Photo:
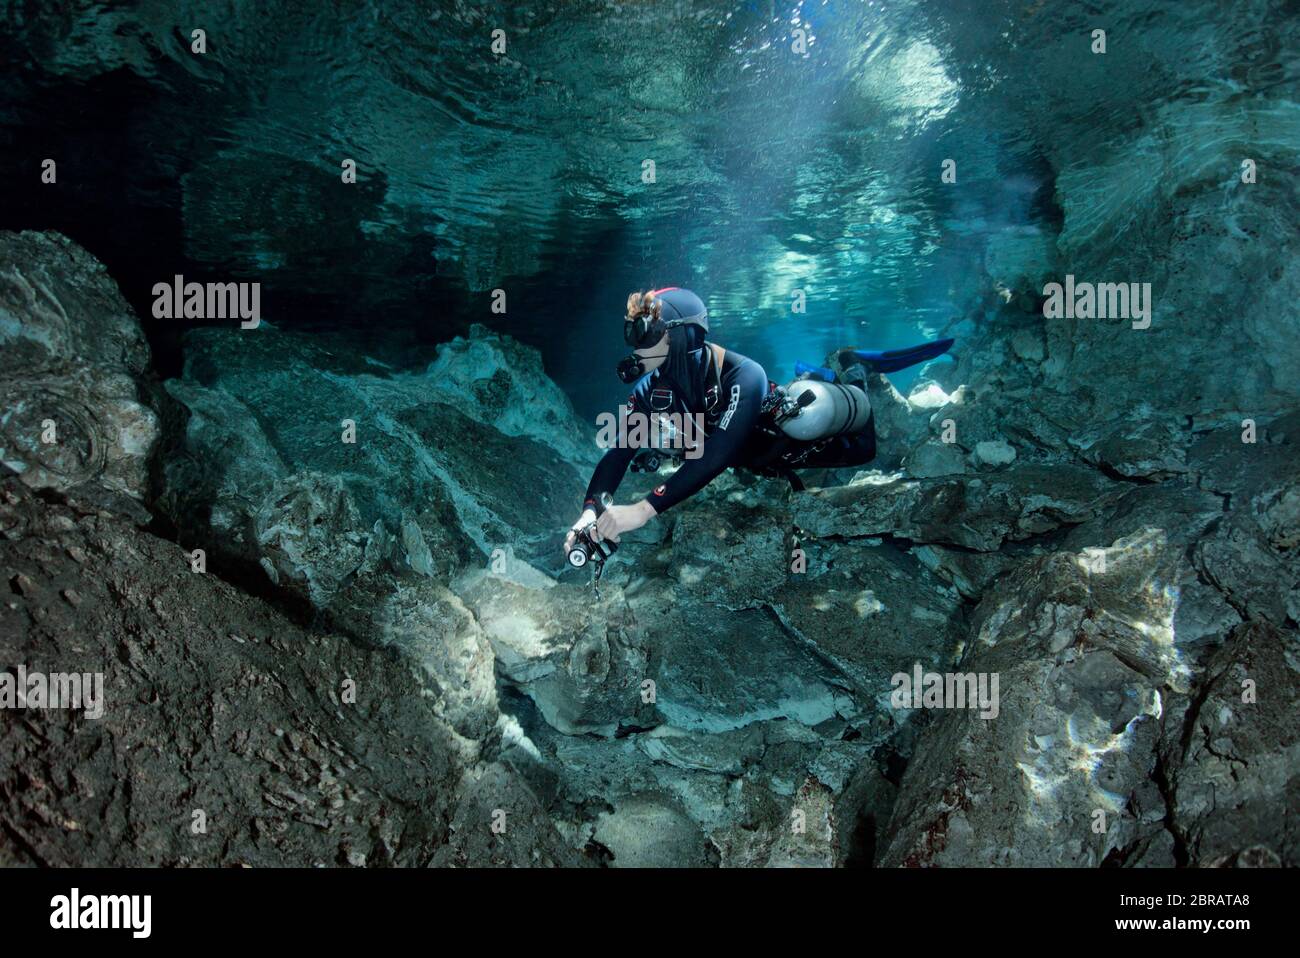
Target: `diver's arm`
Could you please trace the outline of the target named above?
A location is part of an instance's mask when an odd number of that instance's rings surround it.
[[[758,419],[768,387],[766,376],[761,366],[753,362],[744,362],[722,380],[723,398],[729,404],[716,429],[704,439],[702,455],[696,459],[687,459],[665,484],[657,488],[648,498],[651,508],[658,514],[697,492],[735,461]]]
[[[634,448],[613,447],[608,450],[599,462],[588,485],[584,500],[584,509],[592,509],[602,494],[608,493],[613,496],[625,475],[628,467],[638,450]]]
[[[607,506],[596,522],[597,539],[609,539],[618,542],[622,533],[633,531],[642,527],[656,515],[655,510],[645,498],[634,504],[625,506],[615,505]]]
[[[597,520],[595,509],[601,496],[607,493],[612,496],[620,484],[633,457],[638,450],[615,447],[609,449],[599,462],[588,485],[581,514],[566,536],[564,547],[566,552],[573,546],[579,529],[585,528]],[[606,507],[600,518],[609,515],[611,511],[628,508],[610,505]],[[612,536],[617,540],[617,532],[611,532]],[[610,528],[607,519],[605,527]],[[598,539],[604,536],[597,534]]]
[[[584,496],[584,511],[592,509],[603,494],[608,494],[612,497],[621,483],[630,464],[639,450],[635,448],[625,448],[617,444],[607,450],[594,471]],[[620,415],[644,414],[644,402],[643,395],[648,377],[636,384],[624,408],[620,410]]]

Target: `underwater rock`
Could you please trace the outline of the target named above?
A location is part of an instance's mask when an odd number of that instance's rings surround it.
[[[842,487],[813,491],[792,501],[793,523],[807,534],[820,538],[891,535],[919,542],[954,545],[981,551],[995,551],[1005,540],[1021,540],[1090,519],[1123,490],[1094,470],[1065,464],[1053,466],[1025,463],[1014,468],[969,479],[951,477],[913,482],[897,476],[869,477]]]
[[[1045,344],[1041,328],[1017,328],[1011,335],[1010,344],[1016,356],[1026,363],[1040,363],[1045,357]]]
[[[566,461],[594,465],[600,454],[589,427],[578,419],[566,394],[545,374],[539,351],[475,323],[466,337],[457,337],[438,346],[436,356],[424,372],[429,386],[427,397],[454,407],[471,419],[492,426],[505,435],[529,437],[550,446]]]
[[[418,668],[435,711],[463,738],[467,757],[477,757],[480,744],[491,739],[499,718],[494,654],[477,620],[454,593],[441,583],[428,578],[378,575],[357,578],[335,597],[328,616],[328,625],[373,646],[395,651]]]
[[[458,787],[461,797],[450,823],[447,843],[439,848],[428,863],[429,867],[581,867],[593,864],[570,845],[551,821],[533,793],[519,776],[500,762],[470,769]]]
[[[718,851],[710,845],[698,825],[670,797],[641,794],[598,817],[592,838],[611,852],[613,867],[698,867],[717,866]]]
[[[1294,547],[1300,540],[1295,414],[1265,419],[1253,444],[1229,415],[1183,422],[1114,409],[1090,427],[1068,395],[1031,389],[1027,372],[1008,368],[963,390],[921,389],[905,400],[883,376],[870,383],[880,423],[910,475],[863,471],[850,483],[792,495],[783,482],[728,476],[622,544],[597,599],[578,575],[561,575],[556,545],[594,455],[568,402],[541,370],[538,354],[481,328],[443,347],[425,372],[403,374],[368,360],[337,339],[283,333],[265,322],[258,331],[202,329],[188,335],[185,375],[165,385],[184,412],[166,455],[157,507],[176,522],[184,543],[260,571],[275,592],[323,611],[322,625],[373,651],[358,650],[335,635],[301,636],[265,605],[189,568],[187,553],[126,527],[109,495],[143,495],[147,443],[127,483],[110,470],[62,487],[68,503],[47,507],[13,492],[8,542],[60,541],[88,523],[99,539],[68,543],[68,560],[110,540],[120,573],[153,584],[169,549],[185,584],[183,631],[207,635],[208,588],[262,618],[229,646],[259,648],[256,669],[281,668],[286,648],[331,648],[353,676],[383,674],[381,726],[404,723],[427,740],[425,764],[410,767],[401,748],[368,769],[367,796],[431,792],[421,810],[351,816],[339,769],[328,766],[311,792],[294,763],[323,740],[365,756],[390,745],[347,745],[336,715],[258,699],[283,733],[225,755],[182,734],[177,748],[203,747],[210,763],[267,762],[255,795],[224,785],[219,801],[248,821],[223,860],[256,863],[833,865],[838,864],[1157,864],[1287,858],[1263,810],[1289,792],[1294,745],[1279,728],[1297,704],[1284,697],[1256,740],[1274,743],[1281,760],[1239,754],[1205,729],[1233,705],[1225,676],[1283,681],[1300,593]],[[891,705],[892,676],[917,668],[999,674],[998,720],[970,709],[921,715]],[[63,615],[150,602],[78,586],[45,605],[41,568],[23,566],[10,583],[38,626],[57,629]],[[182,837],[147,833],[139,862],[209,862]],[[1039,355],[1026,326],[1007,326],[1004,353],[1028,367]],[[26,831],[22,860],[69,861],[72,850]],[[107,337],[122,337],[133,396],[148,362],[130,349],[134,320]],[[113,368],[113,349],[81,349],[86,382]],[[152,662],[161,642],[122,639],[127,662]],[[1205,798],[1234,770],[1232,806],[1211,806]],[[256,673],[220,659],[236,687]],[[874,752],[896,755],[895,780],[885,777]],[[165,803],[142,785],[135,801]],[[968,460],[997,470],[971,475]],[[659,478],[630,477],[631,491]]]
[[[844,867],[870,867],[875,864],[890,816],[897,799],[897,784],[882,771],[876,759],[872,758],[860,764],[836,798],[832,814],[835,836],[836,865]]]
[[[418,823],[409,844],[395,822],[368,835],[349,830],[332,852],[340,863],[824,866],[836,864],[1170,864],[1205,834],[1217,860],[1286,855],[1256,813],[1220,821],[1198,796],[1223,772],[1202,755],[1186,767],[1188,828],[1167,828],[1158,756],[1158,694],[1172,717],[1187,710],[1209,659],[1246,615],[1287,623],[1293,567],[1298,508],[1289,418],[1275,419],[1244,452],[1236,430],[1206,432],[1188,446],[1180,429],[1151,456],[1140,433],[1130,448],[1091,442],[1096,465],[1064,462],[1072,447],[1033,421],[998,453],[1032,449],[1056,461],[1013,461],[996,472],[917,479],[867,471],[849,485],[790,495],[783,482],[725,477],[622,545],[597,599],[577,575],[552,579],[550,553],[573,508],[562,494],[542,520],[519,503],[520,476],[568,471],[561,487],[580,489],[580,473],[553,445],[503,416],[494,398],[515,388],[489,369],[509,343],[463,344],[446,359],[444,401],[429,402],[421,384],[316,344],[287,346],[266,323],[267,344],[238,345],[235,331],[201,331],[185,377],[167,385],[189,414],[159,503],[241,559],[257,563],[279,590],[311,600],[326,627],[400,658],[367,652],[402,676],[404,708],[419,709],[438,737],[437,822]],[[998,720],[969,709],[921,715],[891,705],[891,676],[916,668],[999,674]],[[269,807],[332,835],[331,801],[295,788],[267,791]],[[247,862],[318,860],[321,852],[266,837],[296,832],[260,815]],[[1287,785],[1271,771],[1242,793],[1237,807],[1254,810]],[[328,409],[357,409],[358,443],[339,443]],[[899,412],[901,427],[924,449],[934,413]],[[873,752],[883,747],[909,766],[899,787],[882,773]],[[997,418],[971,391],[937,410]],[[529,374],[509,378],[537,397],[548,394]],[[25,571],[17,590],[36,596],[40,580]],[[485,449],[510,469],[476,468]],[[1272,568],[1272,593],[1251,575]],[[69,505],[80,521],[108,521]],[[1144,481],[1115,481],[1097,467]]]
[[[1297,451],[1299,411],[1275,418],[1264,430],[1263,441],[1243,442],[1244,433],[1235,424],[1222,427],[1201,437],[1188,452],[1188,463],[1200,486],[1218,495],[1227,514],[1194,545],[1194,560],[1200,573],[1245,617],[1260,617],[1281,626],[1300,621],[1300,556],[1295,547],[1300,540],[1300,456]]]
[[[874,715],[892,717],[888,707],[889,677],[920,662],[928,668],[941,667],[954,659],[966,628],[960,599],[915,559],[891,544],[845,546],[813,540],[805,544],[810,566],[805,575],[791,575],[772,599],[784,627],[837,668],[860,701],[875,704]],[[869,744],[876,744],[894,731],[893,723],[885,720],[866,732]]]
[[[997,577],[1023,559],[1023,555],[1000,551],[995,553],[975,552],[964,549],[931,544],[912,547],[911,553],[919,562],[946,583],[950,584],[965,600],[978,600],[986,589]]]
[[[344,342],[280,332],[264,321],[257,330],[196,330],[187,335],[185,377],[164,384],[189,415],[166,460],[159,506],[177,525],[183,540],[266,570],[273,583],[323,609],[347,577],[370,574],[383,567],[443,578],[507,552],[524,561],[543,557],[555,564],[554,532],[569,522],[583,483],[573,464],[560,457],[557,447],[575,450],[576,417],[556,388],[541,385],[541,372],[528,366],[512,371],[498,365],[508,353],[536,365],[536,354],[481,332],[444,352],[444,358],[420,374],[387,372],[349,349]],[[520,396],[528,396],[547,443],[533,437],[501,407]]]
[[[976,444],[973,454],[974,461],[979,465],[995,468],[1009,464],[1016,459],[1016,451],[1012,446],[1004,441],[996,440],[985,440]]]
[[[431,860],[443,839],[461,773],[453,733],[431,708],[407,666],[381,652],[363,651],[338,635],[308,633],[263,601],[242,593],[212,574],[194,573],[186,552],[113,515],[83,515],[66,505],[39,500],[12,476],[0,480],[0,568],[7,580],[23,583],[0,607],[0,652],[6,662],[45,672],[101,673],[103,677],[102,718],[68,708],[31,708],[0,726],[0,823],[9,839],[0,844],[3,865],[80,866],[250,866],[419,865]]]
[[[1300,649],[1294,636],[1265,623],[1252,622],[1239,626],[1204,671],[1205,681],[1197,694],[1170,711],[1161,748],[1172,792],[1171,808],[1178,851],[1185,863],[1211,867],[1268,863],[1294,868],[1300,861],[1295,839],[1300,817],[1300,701]]]
[[[766,742],[766,723],[755,723],[742,728],[711,734],[704,734],[682,730],[669,725],[659,725],[636,738],[637,748],[650,759],[681,769],[736,776],[743,773],[747,767],[761,762]]]
[[[1185,454],[1188,439],[1172,420],[1153,417],[1149,415],[1117,425],[1108,423],[1097,429],[1083,431],[1073,442],[1084,460],[1125,478],[1163,479],[1188,471]]]
[[[5,411],[0,423],[0,460],[32,487],[66,491],[75,487],[94,486],[141,501],[148,495],[148,465],[159,436],[158,418],[152,406],[146,379],[150,356],[139,322],[102,265],[78,245],[56,232],[0,232],[0,403]]]
[[[599,604],[591,602],[584,587],[565,583],[550,589],[529,588],[480,570],[459,579],[454,585],[491,647],[501,676],[529,696],[550,725],[565,734],[614,735],[620,724],[653,725],[652,712],[642,701],[642,684],[649,676],[648,651],[629,611],[613,589],[607,589]]]
[[[1095,519],[1071,529],[1063,543],[1068,549],[1083,553],[1147,529],[1154,530],[1168,542],[1188,550],[1215,524],[1224,518],[1222,496],[1195,488],[1185,482],[1176,480],[1159,484],[1138,485],[1117,500],[1112,508]],[[1179,577],[1170,586],[1178,591],[1179,599],[1173,622],[1174,640],[1181,651],[1198,658],[1205,653],[1200,645],[1216,646],[1241,619],[1222,594],[1198,573],[1194,562],[1180,568]]]
[[[1186,548],[1194,543],[1224,515],[1222,496],[1200,489],[1188,481],[1180,480],[1150,484],[1132,484],[1120,487],[1121,494],[1102,509],[1096,517],[1070,529],[1064,543],[1072,550],[1079,551],[1089,546],[1103,546],[1148,528],[1157,529],[1168,541]]]
[[[649,663],[648,676],[655,684],[657,712],[674,727],[715,733],[744,727],[754,722],[785,719],[811,727],[836,717],[854,717],[870,704],[849,694],[855,683],[815,647],[793,634],[768,610],[749,609],[731,612],[723,608],[677,601],[643,626],[654,642],[655,653]]]
[[[1188,568],[1183,550],[1159,529],[1145,529],[1105,547],[1077,553],[1054,552],[1023,563],[999,580],[994,590],[985,596],[974,615],[968,650],[1024,642],[1042,642],[1048,651],[1058,653],[1077,642],[1108,649],[1143,675],[1179,691],[1186,691],[1189,672],[1173,642],[1172,622],[1178,596],[1173,587]]]
[[[304,472],[283,478],[273,483],[251,517],[250,543],[260,564],[274,585],[306,596],[317,608],[326,606],[346,579],[372,570],[382,557],[381,547],[387,538],[382,531],[377,534],[360,516],[357,505],[341,476]]]
[[[1099,865],[1114,850],[1158,829],[1165,810],[1149,781],[1154,767],[1162,693],[1168,687],[1187,691],[1188,673],[1172,648],[1173,598],[1162,588],[1181,558],[1160,536],[1149,533],[1118,541],[1105,552],[1105,572],[1093,571],[1075,555],[1056,553],[1032,560],[1000,579],[980,603],[959,672],[998,678],[995,710],[948,701],[922,735],[904,776],[882,850],[881,865]]]
[[[1224,519],[1213,532],[1199,541],[1194,548],[1194,560],[1198,570],[1246,618],[1260,618],[1282,626],[1295,608],[1295,593],[1300,584],[1295,558],[1285,561],[1271,548],[1258,524],[1246,515],[1234,514]]]
[[[836,855],[834,811],[834,794],[814,778],[807,778],[795,794],[788,820],[788,827],[779,831],[775,842],[769,851],[765,865],[770,868],[809,867],[834,867]]]
[[[794,544],[789,540],[790,520],[785,508],[783,483],[765,483],[767,494],[747,503],[743,497],[701,493],[699,507],[672,511],[671,553],[665,570],[692,598],[735,609],[753,607],[765,601],[786,578],[793,563]]]
[[[941,477],[961,474],[968,471],[965,450],[954,443],[946,443],[932,439],[916,447],[908,456],[904,463],[904,469],[911,477],[920,479]]]

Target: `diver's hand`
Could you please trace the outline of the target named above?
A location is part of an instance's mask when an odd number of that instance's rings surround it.
[[[624,506],[613,505],[606,507],[605,512],[597,519],[596,532],[601,540],[607,539],[617,543],[621,534],[641,528],[656,514],[649,502],[644,499],[634,505]]]
[[[594,510],[590,509],[585,509],[578,520],[574,523],[566,537],[564,544],[564,550],[566,555],[575,543],[578,531],[586,527],[596,520],[596,516]]]

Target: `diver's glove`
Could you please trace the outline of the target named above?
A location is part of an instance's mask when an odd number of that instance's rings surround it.
[[[572,526],[564,542],[564,550],[566,554],[572,550],[580,532],[596,522],[596,512],[591,508],[585,508],[580,517]]]

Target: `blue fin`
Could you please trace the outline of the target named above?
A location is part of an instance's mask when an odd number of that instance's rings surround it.
[[[825,382],[835,382],[836,378],[835,374],[830,368],[814,366],[800,361],[796,361],[795,366],[795,371],[796,377],[807,375],[811,378],[818,379]]]
[[[946,353],[954,343],[954,338],[945,338],[906,348],[877,351],[867,350],[846,350],[840,355],[841,364],[846,366],[856,362],[865,363],[873,372],[886,373],[904,369]]]

